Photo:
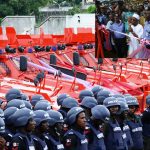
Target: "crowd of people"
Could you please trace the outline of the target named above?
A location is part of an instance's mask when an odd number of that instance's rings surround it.
[[[108,2],[106,1],[97,0],[96,3],[97,8],[96,17],[96,23],[100,26],[104,25],[107,30],[106,30],[105,34],[103,30],[101,30],[97,31],[97,36],[101,36],[101,40],[103,47],[103,51],[105,55],[106,53],[105,57],[109,57],[109,58],[113,57],[124,58],[128,57],[133,58],[137,58],[146,59],[150,58],[150,1],[147,0],[141,3],[136,2],[137,4],[131,2],[133,1],[120,1],[122,0]],[[142,41],[142,39],[147,40],[146,42]],[[98,39],[97,37],[97,42],[101,42]],[[101,34],[98,33],[101,32]]]
[[[5,96],[6,102],[0,101],[0,150],[74,150],[150,150],[150,95],[147,96],[146,101],[147,107],[144,112],[137,115],[137,112],[139,108],[139,104],[137,98],[128,94],[114,94],[98,85],[89,90],[84,90],[79,93],[79,99],[77,100],[66,94],[61,94],[56,98],[57,104],[61,107],[57,110],[54,110],[50,102],[41,95],[38,94],[34,95],[30,98],[19,90],[13,88],[8,91]]]

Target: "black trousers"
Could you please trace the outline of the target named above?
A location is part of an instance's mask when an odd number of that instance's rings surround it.
[[[126,58],[127,57],[128,49],[127,42],[126,41],[126,37],[124,38],[115,38],[114,41],[117,54],[118,58]]]
[[[150,150],[150,137],[143,137],[144,141],[144,150]]]

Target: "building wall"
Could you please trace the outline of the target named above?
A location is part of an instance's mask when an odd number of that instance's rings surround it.
[[[94,0],[86,0],[86,3],[94,3]]]
[[[8,16],[6,17],[2,20],[2,21],[1,25],[3,29],[3,33],[5,33],[5,28],[9,26],[10,27],[14,27],[16,31],[17,34],[26,34],[28,30],[29,32],[29,34],[34,34],[35,18],[35,16]]]
[[[61,16],[52,16],[50,17],[39,26],[35,28],[35,34],[39,34],[40,30],[40,28],[43,28],[44,33],[47,34],[57,34],[55,35],[63,34],[64,32],[64,30],[63,30],[66,26],[66,17],[64,16],[59,17]]]
[[[35,26],[35,17],[33,16],[9,16],[4,19],[2,23],[2,26],[5,31],[5,27],[10,26],[14,27],[16,29],[16,33],[19,34],[39,34],[40,32],[40,28],[43,28],[45,34],[64,34],[64,28],[73,28],[75,29],[75,33],[77,32],[77,28],[80,27],[88,27],[92,28],[94,34],[95,30],[95,14],[76,14],[73,16],[51,16],[44,21],[40,26],[36,27]],[[26,32],[27,30],[31,30],[27,33]]]
[[[77,28],[79,27],[92,28],[92,32],[95,33],[95,14],[76,14],[73,16],[66,16],[66,26],[67,28],[71,27],[75,29],[75,33],[77,32]]]

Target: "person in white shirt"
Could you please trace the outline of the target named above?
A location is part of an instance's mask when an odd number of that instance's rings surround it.
[[[139,40],[141,37],[142,39],[143,31],[143,27],[140,23],[139,25],[140,16],[137,14],[133,14],[132,19],[132,23],[129,28],[129,33],[130,39],[129,48],[128,55],[132,54],[134,51],[138,49],[140,45],[140,40]],[[136,38],[140,38],[138,39]]]

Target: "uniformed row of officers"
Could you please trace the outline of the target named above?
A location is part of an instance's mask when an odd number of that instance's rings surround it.
[[[71,150],[150,150],[150,94],[146,99],[147,109],[141,114],[137,115],[139,104],[136,98],[128,94],[123,95],[119,94],[112,94],[108,91],[103,89],[99,86],[95,86],[91,91],[87,90],[81,91],[79,95],[79,101],[66,94],[60,94],[57,98],[57,103],[60,107],[58,111],[52,109],[51,103],[44,99],[43,95],[35,95],[30,99],[18,89],[13,89],[9,90],[5,97],[7,101],[7,104],[4,110],[0,109],[0,150]]]

